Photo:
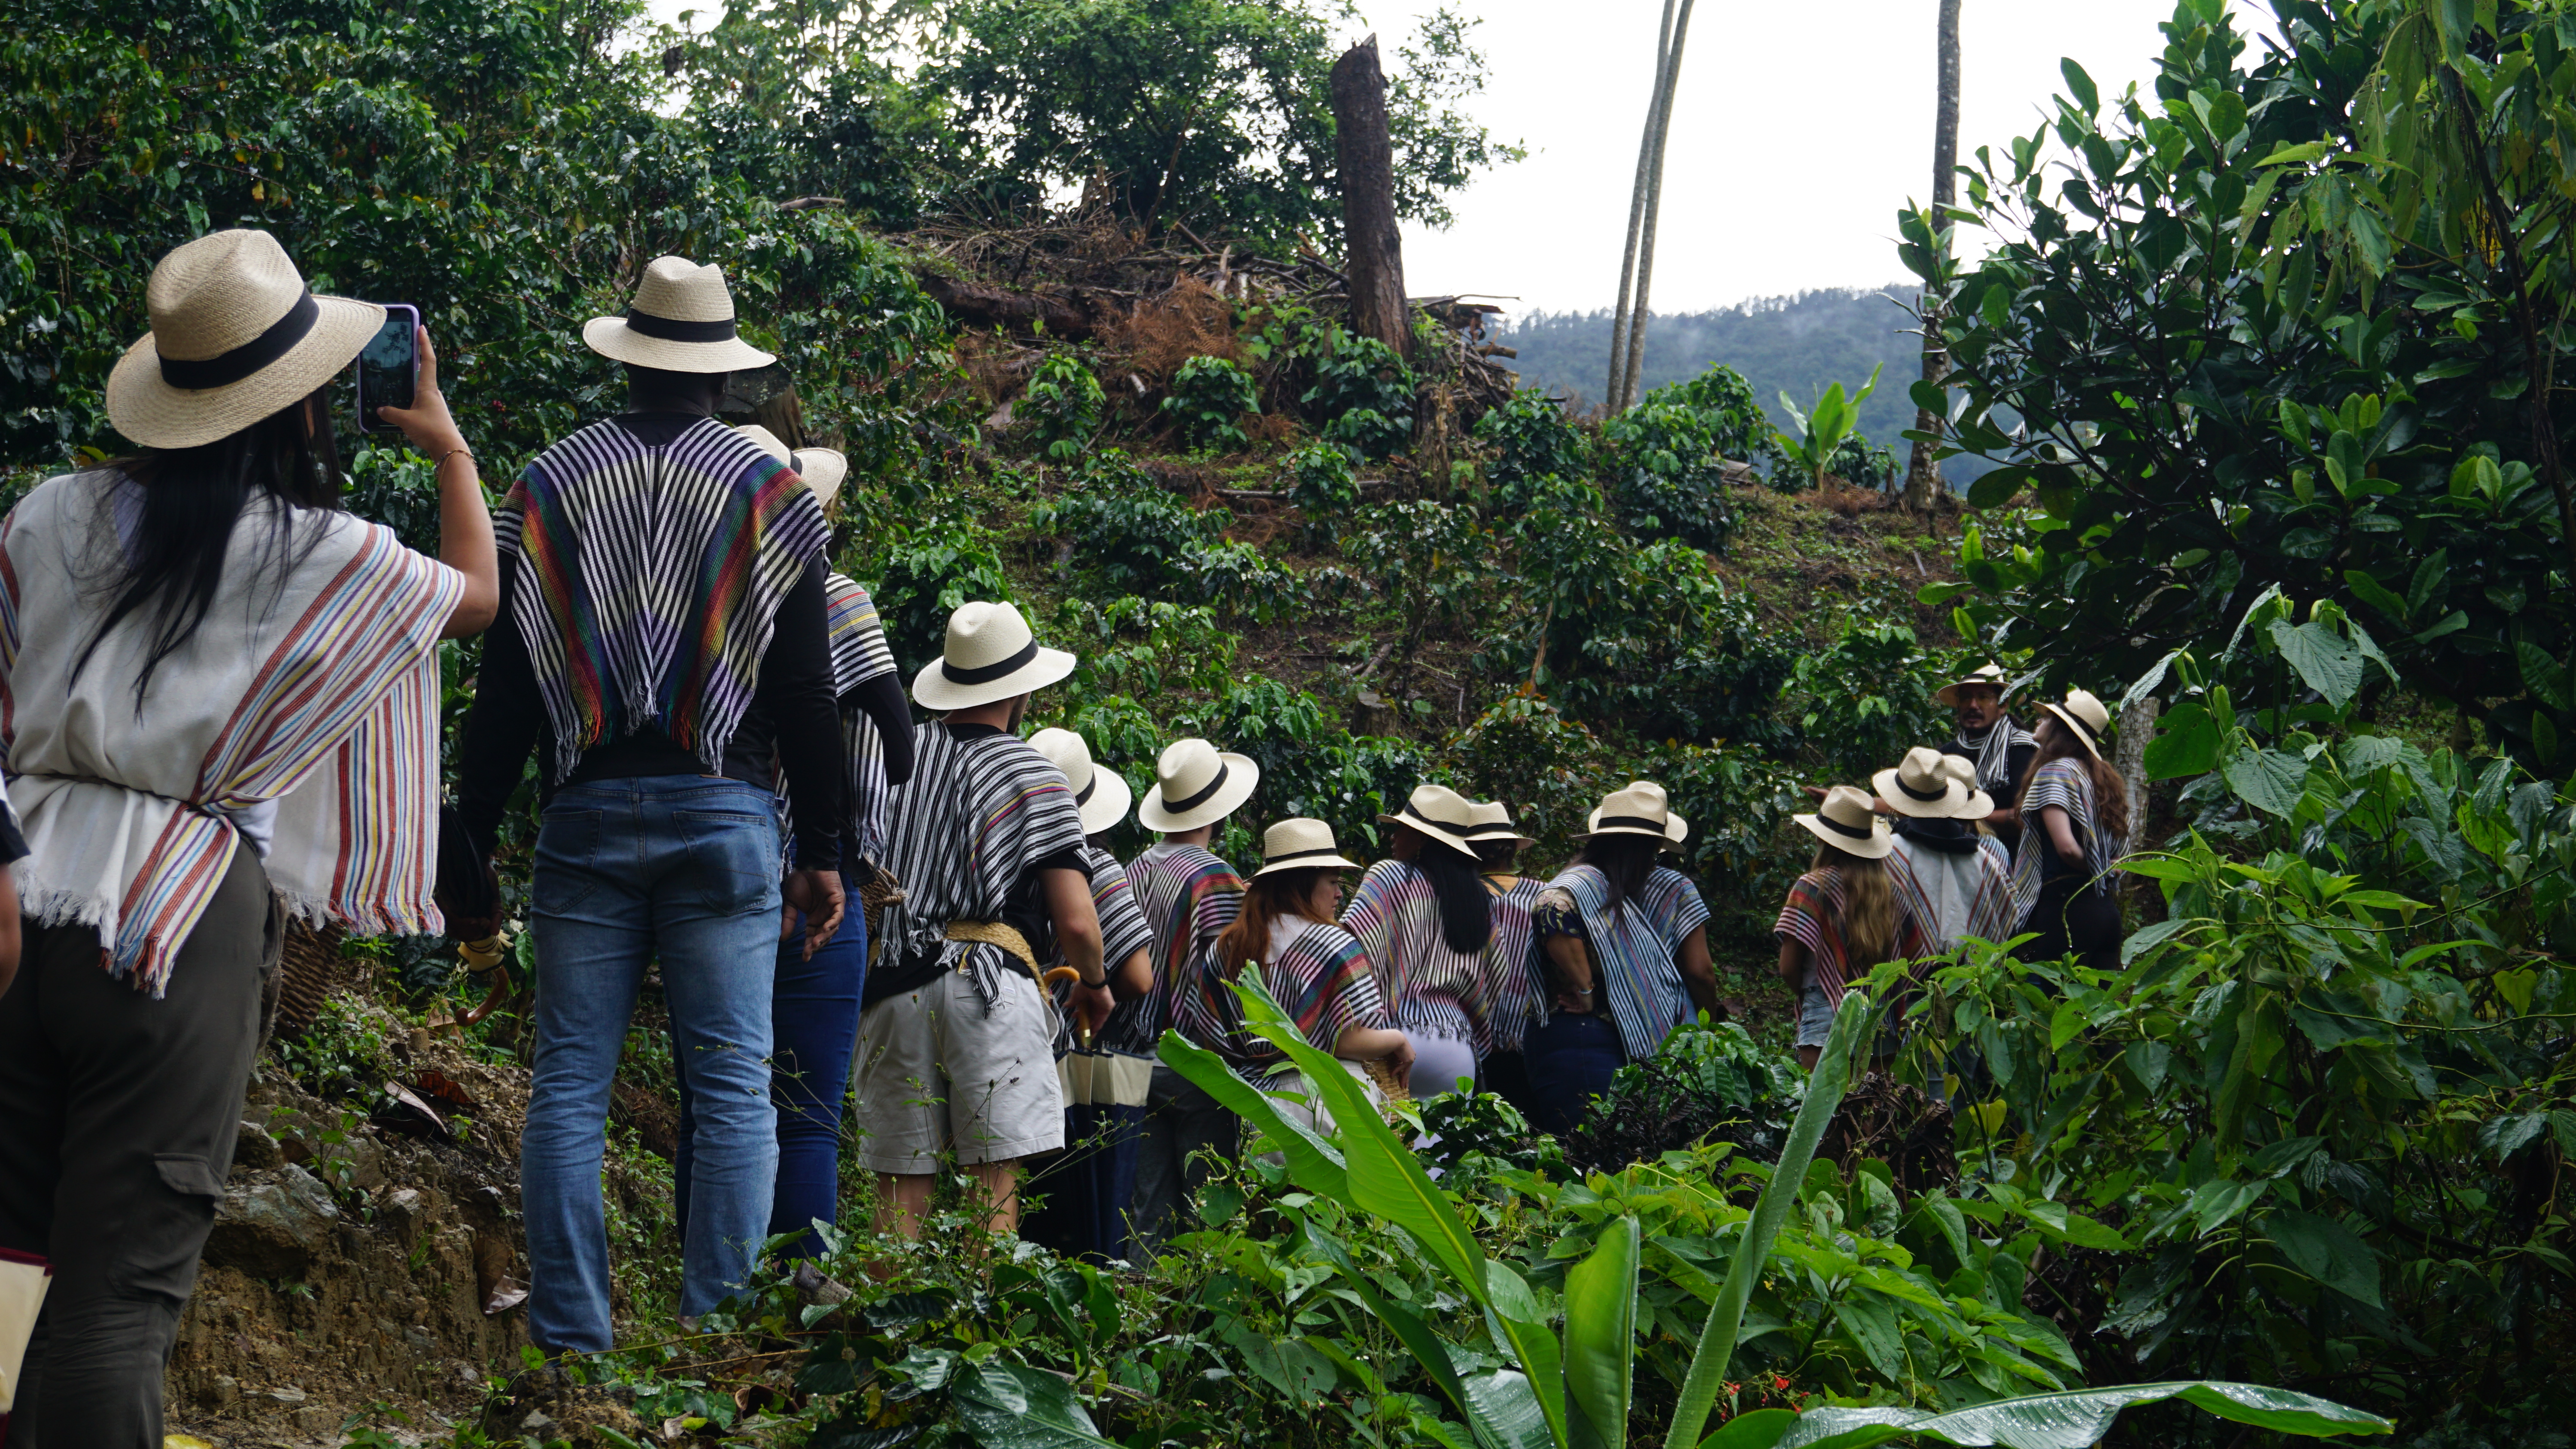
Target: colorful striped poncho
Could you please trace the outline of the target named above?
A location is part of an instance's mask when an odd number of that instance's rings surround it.
[[[1429,879],[1410,862],[1389,858],[1370,866],[1345,907],[1340,922],[1360,943],[1377,974],[1380,994],[1392,1003],[1397,1024],[1419,1035],[1457,1037],[1463,1033],[1480,1059],[1491,1050],[1495,992],[1486,949],[1464,954],[1451,949],[1444,937],[1438,897]]]
[[[2016,928],[2031,918],[2051,870],[2074,870],[2058,862],[2040,812],[2053,805],[2067,812],[2075,839],[2085,855],[2083,889],[2110,895],[2117,891],[2115,873],[2126,842],[2106,835],[2099,827],[2091,773],[2081,761],[2061,757],[2037,767],[2023,793],[2018,812],[2024,825],[2011,868]]]
[[[1485,952],[1487,978],[1492,984],[1492,1050],[1509,1053],[1521,1050],[1529,1026],[1546,1021],[1546,995],[1538,961],[1534,959],[1537,937],[1534,910],[1547,883],[1530,877],[1517,877],[1508,888],[1490,876],[1486,878],[1491,896],[1491,935]]]
[[[829,534],[820,505],[794,473],[740,432],[706,417],[657,448],[615,422],[596,423],[558,442],[529,465],[495,517],[496,540],[505,557],[517,555],[512,604],[557,746],[547,779],[560,782],[593,745],[653,729],[696,756],[709,774],[721,772],[725,745],[751,700],[779,606],[808,562],[821,554]]]
[[[1947,952],[1969,935],[1995,943],[2010,937],[2018,923],[2008,855],[2000,841],[1991,835],[1965,837],[1966,849],[1944,849],[1924,843],[1899,829],[1886,863],[1902,903],[1922,926],[1931,952]]]
[[[1775,923],[1775,936],[1795,940],[1809,952],[1808,966],[1829,1007],[1838,1006],[1853,979],[1864,976],[1881,962],[1874,960],[1855,960],[1845,934],[1845,886],[1839,868],[1830,866],[1803,874],[1794,881]],[[1915,960],[1929,953],[1925,932],[1901,889],[1896,892],[1898,920],[1888,960]]]
[[[1630,1061],[1651,1057],[1671,1031],[1685,1019],[1685,998],[1680,974],[1671,951],[1639,899],[1631,897],[1612,909],[1608,877],[1597,867],[1577,863],[1551,881],[1539,901],[1538,914],[1567,914],[1578,918],[1596,966],[1596,1008],[1604,1001]]]
[[[827,574],[827,626],[836,697],[845,699],[860,685],[896,669],[873,599],[864,587],[840,574]],[[845,796],[850,826],[864,860],[883,859],[887,790],[883,743],[871,718],[852,705],[840,709],[845,748]],[[780,794],[783,803],[785,791],[782,779]]]
[[[1384,1006],[1369,957],[1353,934],[1332,924],[1285,916],[1273,923],[1269,959],[1257,965],[1266,988],[1312,1046],[1330,1054],[1342,1031],[1352,1027],[1381,1027],[1386,1024]],[[1187,1038],[1216,1052],[1240,1070],[1258,1071],[1286,1060],[1283,1048],[1246,1030],[1242,1001],[1231,986],[1249,963],[1220,964],[1205,956],[1186,989],[1176,995],[1174,1026]]]
[[[371,933],[438,931],[443,923],[431,901],[437,821],[438,641],[466,585],[459,573],[402,546],[390,530],[337,511],[302,509],[261,497],[243,507],[215,598],[190,644],[161,661],[138,710],[133,687],[152,642],[150,611],[138,611],[95,640],[100,579],[114,564],[102,555],[140,518],[141,488],[111,470],[50,479],[27,496],[0,526],[0,743],[29,852],[15,867],[23,913],[43,923],[94,926],[108,971],[161,995],[173,960],[210,903],[237,846],[232,816],[253,818],[274,801],[266,873],[297,914]]]
[[[1199,960],[1240,913],[1245,887],[1241,877],[1219,857],[1197,845],[1165,843],[1153,846],[1126,866],[1138,907],[1153,935],[1154,988],[1145,996],[1119,1005],[1101,1030],[1101,1046],[1139,1056],[1154,1056],[1162,1030],[1175,1024],[1174,1003],[1199,967]]]
[[[1139,950],[1151,951],[1152,935],[1139,908],[1125,867],[1106,851],[1086,844],[1081,852],[1091,884],[1093,901],[1102,936],[1104,969],[1114,974],[1119,964]],[[1072,983],[1059,982],[1052,991],[1061,1016],[1069,1016]],[[1059,1056],[1072,1045],[1071,1024],[1066,1019],[1058,1033],[1057,1048]],[[1048,964],[1052,967],[1065,964],[1060,950]]]
[[[1692,932],[1703,928],[1712,916],[1694,882],[1680,871],[1661,865],[1654,868],[1638,892],[1638,905],[1677,964],[1682,954],[1682,947]]]

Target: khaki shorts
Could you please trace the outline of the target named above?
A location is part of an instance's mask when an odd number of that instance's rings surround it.
[[[867,1008],[861,1017],[854,1075],[863,1137],[858,1157],[869,1170],[891,1174],[931,1174],[943,1149],[952,1149],[961,1164],[998,1163],[1064,1147],[1064,1108],[1052,1046],[1052,1016],[1035,983],[1017,971],[1005,976],[989,1017],[967,974],[949,970],[918,989],[894,995]]]

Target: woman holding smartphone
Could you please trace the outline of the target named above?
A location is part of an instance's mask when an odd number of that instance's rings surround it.
[[[472,455],[442,401],[426,335],[414,407],[383,411],[434,462],[441,498],[441,559],[432,561],[343,510],[329,407],[332,384],[383,322],[377,305],[312,294],[275,240],[261,231],[225,231],[179,246],[156,266],[144,292],[152,329],[116,366],[105,393],[108,416],[139,453],[40,484],[0,523],[0,745],[29,853],[15,867],[25,925],[19,971],[0,997],[0,1248],[49,1260],[52,1277],[12,1410],[13,1426],[32,1441],[155,1449],[162,1442],[162,1373],[227,1173],[287,913],[343,922],[362,933],[435,931],[438,641],[481,631],[498,606],[494,542]]]

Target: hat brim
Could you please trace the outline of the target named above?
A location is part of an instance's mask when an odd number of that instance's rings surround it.
[[[2000,699],[2005,691],[2005,681],[1992,679],[1964,679],[1953,681],[1936,690],[1934,697],[1939,704],[1954,708],[1958,702],[1958,690],[1968,687],[1981,687],[1994,689]]]
[[[1599,827],[1602,810],[1597,806],[1587,817],[1586,838],[1603,835],[1637,835],[1661,840],[1665,849],[1677,849],[1688,838],[1689,828],[1687,820],[1678,813],[1668,810],[1665,828],[1661,832],[1633,826]]]
[[[1473,845],[1480,846],[1501,842],[1508,842],[1524,848],[1538,844],[1534,837],[1505,828],[1498,830],[1490,829],[1467,835],[1466,839]]]
[[[2057,704],[2043,701],[2037,706],[2056,718],[2071,730],[2095,760],[2107,760],[2091,728]]]
[[[1194,830],[1219,822],[1241,807],[1257,788],[1262,774],[1259,765],[1248,756],[1220,751],[1219,758],[1226,766],[1226,779],[1216,793],[1185,812],[1167,811],[1159,782],[1138,805],[1135,813],[1140,824],[1151,830],[1168,833]]]
[[[1377,818],[1380,823],[1401,826],[1447,846],[1472,859],[1479,859],[1474,840],[1461,831],[1440,825],[1424,818],[1400,814],[1381,814]]]
[[[1875,773],[1869,779],[1877,798],[1898,814],[1920,819],[1965,818],[1979,793],[1955,779],[1945,780],[1942,798],[1932,801],[1924,801],[1908,793],[1903,786],[1899,769],[1891,767]],[[1975,812],[1979,815],[1992,813],[1990,799],[1987,810]]]
[[[928,710],[945,711],[972,708],[1005,700],[1057,683],[1072,672],[1078,661],[1072,653],[1040,647],[1031,661],[1004,677],[971,685],[958,683],[947,677],[944,660],[934,661],[917,674],[912,691],[914,700]]]
[[[305,336],[274,362],[239,381],[213,389],[181,389],[164,381],[154,337],[149,333],[132,345],[113,368],[105,390],[106,411],[119,433],[140,446],[164,449],[195,447],[230,436],[312,395],[356,358],[383,323],[387,309],[374,303],[316,294],[317,317]]]
[[[1792,817],[1793,821],[1821,841],[1854,856],[1865,859],[1883,859],[1893,850],[1894,836],[1882,823],[1874,821],[1872,833],[1867,839],[1858,839],[1842,834],[1827,824],[1817,814],[1799,814]]]
[[[1312,869],[1365,869],[1358,863],[1336,854],[1324,857],[1304,857],[1264,865],[1252,873],[1252,879],[1276,873]]]
[[[582,337],[592,351],[617,361],[667,371],[708,374],[747,370],[770,366],[777,358],[736,338],[710,342],[682,342],[647,336],[632,329],[624,317],[597,317],[585,324]]]
[[[795,450],[791,458],[791,465],[828,514],[846,477],[848,469],[846,458],[836,450],[821,448]]]
[[[1099,834],[1114,828],[1125,818],[1134,802],[1133,789],[1121,775],[1094,762],[1093,791],[1090,799],[1077,807],[1085,835]]]

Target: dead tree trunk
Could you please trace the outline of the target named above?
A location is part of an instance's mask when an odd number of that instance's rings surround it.
[[[1954,201],[1961,63],[1959,27],[1961,0],[1942,0],[1937,31],[1937,90],[1933,190],[1935,237],[1946,236],[1951,228],[1944,209]],[[1904,506],[1915,511],[1928,510],[1943,486],[1934,457],[1937,445],[1919,438],[1912,444],[1904,494]],[[1947,377],[1950,363],[1940,335],[1941,319],[1927,298],[1923,311],[1922,376],[1936,387]],[[1947,418],[1927,408],[1917,407],[1916,432],[1938,434]]]
[[[1615,414],[1626,391],[1626,345],[1630,304],[1648,192],[1670,46],[1675,0],[1666,0],[1659,25],[1654,74],[1632,190],[1632,203],[1623,245],[1623,261],[1612,321],[1610,361],[1603,397],[1604,409]]]
[[[1337,132],[1338,175],[1344,206],[1352,329],[1384,342],[1402,356],[1409,352],[1410,330],[1394,197],[1391,143],[1376,37],[1372,35],[1339,57],[1330,73],[1330,92]]]
[[[1636,291],[1630,317],[1624,394],[1614,401],[1613,411],[1622,411],[1635,404],[1641,392],[1645,341],[1666,144],[1687,32],[1694,0],[1681,0],[1670,40],[1658,104],[1651,171],[1640,238]]]

